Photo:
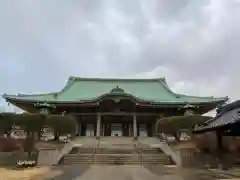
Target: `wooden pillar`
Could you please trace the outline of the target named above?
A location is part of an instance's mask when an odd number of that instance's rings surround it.
[[[82,117],[77,116],[76,118],[77,120],[76,133],[77,136],[82,136]]]
[[[81,136],[82,134],[82,123],[80,121],[78,124],[78,136]]]
[[[151,133],[153,138],[156,134],[156,129],[155,125],[156,127],[156,122],[153,122],[151,125]]]
[[[80,124],[78,120],[76,126],[76,136],[79,136],[80,127],[79,129],[80,125],[79,127]]]
[[[100,138],[101,126],[101,116],[99,113],[97,116],[97,129],[96,136],[98,140]]]
[[[164,114],[158,114],[160,115],[156,115],[155,126],[155,131],[154,135],[157,136],[155,135],[159,136],[159,125],[161,121],[162,117],[164,117]]]
[[[223,130],[221,129],[217,129],[216,131],[217,145],[218,151],[222,152],[223,150],[223,145],[222,141],[223,137]]]
[[[80,136],[86,136],[85,131],[86,133],[85,125],[86,124],[81,121],[81,129]]]
[[[102,133],[101,132],[102,136],[105,136],[105,125],[106,124],[102,123],[102,129],[101,131]]]
[[[128,132],[129,130],[128,134],[130,134],[127,136],[132,136],[132,124],[128,124]]]
[[[134,139],[137,139],[137,123],[136,116],[134,113],[133,120],[133,131]]]

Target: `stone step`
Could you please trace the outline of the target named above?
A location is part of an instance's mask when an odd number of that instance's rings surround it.
[[[93,155],[91,154],[69,154],[64,156],[62,162],[60,163],[66,165],[73,164],[89,164],[93,163]]]
[[[142,161],[145,162],[164,162],[168,159],[168,155],[167,157],[164,153],[159,153],[157,154],[153,153],[153,154],[151,153],[147,154],[143,153],[141,157],[142,157]]]
[[[125,149],[115,148],[97,148],[95,152],[95,153],[100,154],[129,154],[136,153],[137,151],[136,149],[132,148]]]
[[[164,164],[166,161],[167,157],[163,154],[156,155],[152,154],[145,154],[141,156],[140,154],[132,154],[134,155],[128,154],[93,154],[95,155],[89,154],[70,154],[65,156],[64,156],[63,160],[61,164],[66,164],[64,165],[71,164],[82,164],[86,163],[87,164],[91,163],[104,164]]]
[[[83,162],[79,161],[75,161],[67,162],[69,161],[65,161],[60,165],[67,165],[80,164],[93,164],[92,160],[91,162],[89,161],[90,162],[85,161]]]
[[[86,158],[93,157],[93,155],[91,154],[70,154],[66,155],[63,157],[67,157],[71,159],[72,157],[72,159],[77,158]]]
[[[108,160],[121,161],[137,161],[141,160],[141,156],[138,154],[95,154],[94,159],[94,161],[104,161]]]
[[[89,148],[85,147],[87,148],[83,147],[73,147],[69,154],[80,154],[78,153],[83,154],[90,154],[94,152],[94,148]]]
[[[127,165],[125,164],[134,165],[138,165],[142,163],[140,162],[135,162],[131,161],[127,162],[127,161],[122,162],[118,162],[114,161],[115,162],[105,161],[107,162],[102,161],[100,162],[94,162],[94,164],[101,164],[116,165],[125,165],[123,164]]]
[[[86,160],[94,158],[91,156],[85,156],[87,157],[83,156],[78,156],[72,157],[67,155],[67,156],[64,157],[64,159],[73,160],[73,161],[76,160]]]
[[[142,148],[139,150],[143,153],[152,153],[157,154],[162,152],[160,149],[156,148]]]
[[[95,155],[94,159],[94,163],[103,164],[141,164],[141,159],[139,155],[120,154],[116,154],[102,155],[96,154],[98,155]]]

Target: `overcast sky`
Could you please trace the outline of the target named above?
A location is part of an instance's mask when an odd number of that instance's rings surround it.
[[[24,0],[18,1],[0,0],[0,93],[32,93],[57,91],[62,89],[69,75],[85,77],[161,77],[165,76],[171,88],[178,93],[206,96],[229,96],[235,99],[240,99],[240,1],[234,0],[108,0]],[[1,98],[0,106],[7,106]]]

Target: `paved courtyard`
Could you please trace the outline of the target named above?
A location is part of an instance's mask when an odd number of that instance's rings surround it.
[[[165,180],[212,180],[229,179],[240,180],[236,177],[240,177],[240,169],[236,169],[231,171],[211,170],[181,169],[172,168],[160,166],[148,165],[150,166],[130,165],[123,165],[119,166],[107,165],[74,165],[70,166],[60,166],[49,168],[51,167],[43,167],[39,168],[27,169],[22,171],[18,170],[19,171],[12,170],[0,169],[1,179],[8,180],[65,180],[156,180],[158,179]]]

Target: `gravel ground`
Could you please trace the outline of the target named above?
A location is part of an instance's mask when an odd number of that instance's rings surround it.
[[[166,180],[209,180],[232,179],[237,180],[237,177],[240,177],[240,169],[233,169],[228,171],[224,171],[213,169],[206,170],[194,169],[180,169],[160,166],[150,165],[145,166],[137,165],[122,165],[118,166],[110,165],[70,165],[72,166],[67,166],[45,167],[29,169],[19,171],[0,168],[1,180],[39,180],[153,180],[157,179]]]

